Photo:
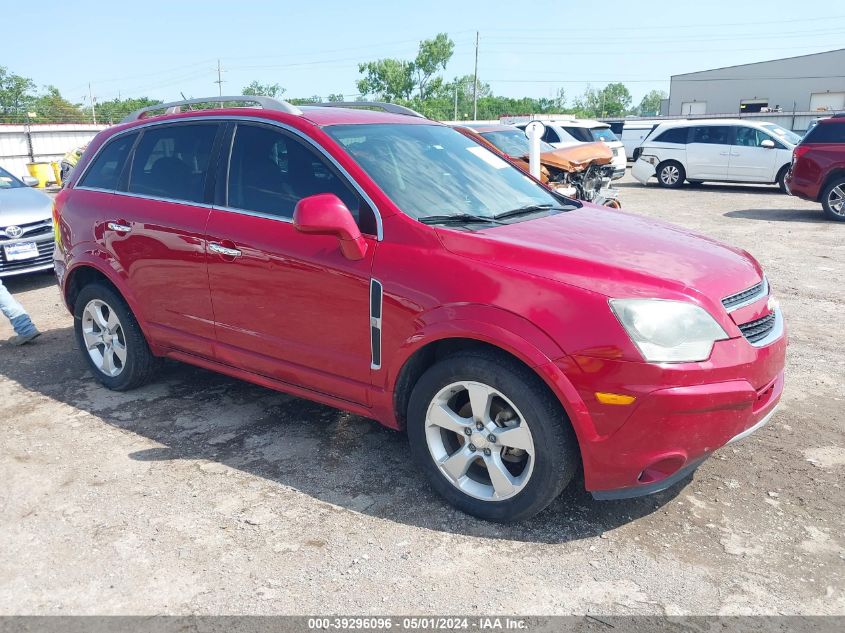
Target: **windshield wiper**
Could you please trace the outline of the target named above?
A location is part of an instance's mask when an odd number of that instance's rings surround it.
[[[560,206],[548,203],[544,204],[530,204],[497,214],[493,217],[498,220],[543,211],[557,210],[566,211],[572,210],[578,207],[573,206]]]
[[[426,216],[428,217],[419,218],[420,222],[427,224],[455,224],[478,223],[483,223],[504,224],[491,216],[480,216],[464,213],[459,214]]]

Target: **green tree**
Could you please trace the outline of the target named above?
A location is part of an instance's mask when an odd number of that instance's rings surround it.
[[[0,119],[7,122],[20,122],[25,120],[35,98],[35,84],[31,79],[9,72],[6,67],[0,66]]]
[[[649,116],[658,115],[660,112],[661,101],[667,98],[668,94],[664,91],[658,90],[652,90],[643,97],[637,109],[637,113],[642,116]]]
[[[599,90],[588,86],[582,96],[575,101],[575,108],[578,114],[594,117],[621,116],[627,112],[631,104],[632,98],[627,88],[621,83],[611,83]]]
[[[430,92],[435,94],[443,82],[442,77],[435,77],[437,72],[445,69],[454,52],[454,43],[446,33],[438,33],[434,38],[420,42],[418,53],[412,65],[414,77],[419,99],[424,100]]]
[[[254,96],[280,97],[287,91],[277,83],[271,84],[262,84],[256,80],[255,80],[243,88],[242,93],[243,95]]]
[[[344,100],[344,95],[340,93],[330,93],[327,98],[327,101],[332,102],[343,102]]]
[[[139,97],[137,98],[128,98],[120,99],[116,98],[111,100],[97,103],[96,110],[98,117],[98,121],[106,122],[112,124],[118,123],[128,115],[133,112],[139,109],[160,104],[163,102],[145,97]]]
[[[80,104],[74,104],[66,100],[55,86],[45,86],[43,94],[35,98],[31,105],[32,111],[36,113],[36,122],[47,123],[45,122],[75,123],[86,122],[87,116],[82,112]]]

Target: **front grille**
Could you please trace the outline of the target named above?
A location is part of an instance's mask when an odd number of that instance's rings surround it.
[[[24,260],[6,261],[2,255],[2,251],[0,248],[0,274],[10,273],[27,270],[33,268],[44,266],[51,265],[53,260],[54,242],[52,239],[38,242],[38,256],[33,258]]]
[[[0,242],[12,241],[24,239],[36,238],[40,236],[52,233],[53,229],[51,219],[47,219],[31,223],[16,225],[24,231],[19,237],[13,238],[8,236],[5,232],[7,226],[0,226]]]
[[[741,332],[750,343],[755,343],[765,338],[773,329],[775,325],[776,317],[773,312],[761,318],[738,326]]]
[[[722,299],[722,304],[728,311],[744,303],[755,299],[759,296],[762,296],[765,291],[765,281],[762,281],[757,284],[747,289]]]

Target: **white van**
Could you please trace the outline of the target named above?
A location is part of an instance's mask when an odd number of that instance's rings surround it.
[[[622,126],[621,133],[617,135],[624,146],[627,159],[634,160],[634,151],[662,121],[626,121]]]
[[[583,143],[600,141],[606,143],[613,152],[612,164],[614,168],[612,179],[618,179],[624,176],[627,165],[627,160],[624,145],[612,132],[608,123],[587,119],[565,118],[545,119],[539,116],[525,121],[522,117],[501,117],[501,122],[507,122],[523,130],[531,120],[538,120],[545,125],[545,131],[541,139],[556,148],[568,147]]]
[[[734,119],[702,119],[665,122],[657,126],[637,150],[637,159],[632,169],[632,176],[644,185],[650,178],[656,177],[659,185],[665,187],[680,187],[686,181],[696,185],[706,181],[737,182],[777,184],[785,191],[783,180],[791,161],[793,148],[801,140],[798,135],[773,123]]]

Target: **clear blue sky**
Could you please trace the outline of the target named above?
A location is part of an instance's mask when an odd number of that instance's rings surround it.
[[[571,2],[499,2],[324,0],[292,2],[155,0],[127,3],[67,0],[32,3],[14,2],[3,9],[0,64],[41,84],[55,84],[71,102],[87,99],[89,80],[98,101],[126,95],[178,100],[180,91],[191,97],[217,94],[216,65],[218,57],[224,69],[224,93],[236,94],[253,79],[285,86],[287,96],[303,97],[341,92],[354,97],[358,62],[385,57],[413,58],[420,40],[446,31],[457,44],[446,74],[447,78],[472,72],[476,29],[480,32],[479,76],[499,95],[547,97],[564,87],[570,101],[590,84],[597,88],[613,80],[628,84],[636,103],[648,89],[668,90],[671,74],[842,48],[845,29],[845,6],[809,4],[787,0],[756,2],[681,2],[657,4],[633,1]]]

